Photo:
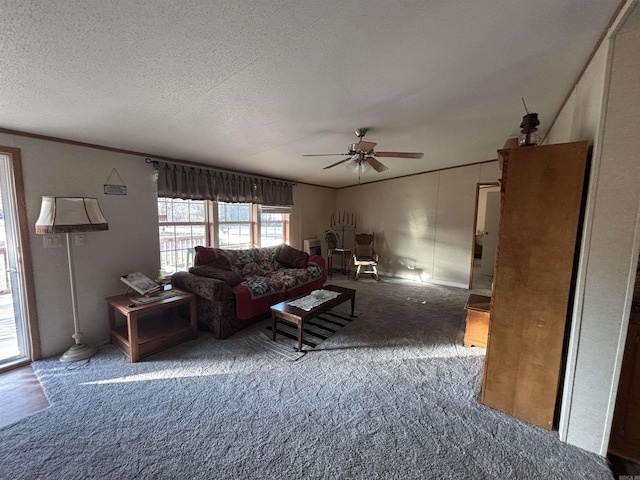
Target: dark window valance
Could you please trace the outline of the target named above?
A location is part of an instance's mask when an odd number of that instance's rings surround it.
[[[283,206],[289,206],[293,205],[292,183],[278,180],[219,171],[183,165],[158,162],[158,197],[165,197],[198,200],[211,200],[232,203],[252,203],[264,205]]]

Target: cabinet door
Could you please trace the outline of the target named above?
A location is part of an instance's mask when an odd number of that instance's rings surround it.
[[[564,337],[572,284],[577,237],[579,230],[588,147],[586,141],[567,144],[518,148],[499,152],[503,158],[502,196],[499,235],[491,308],[491,321],[480,401],[486,405],[547,429],[552,428],[562,361]]]

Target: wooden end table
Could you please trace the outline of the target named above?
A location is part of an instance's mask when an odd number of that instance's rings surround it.
[[[465,308],[467,309],[467,316],[465,332],[463,343],[465,347],[475,346],[481,348],[486,348],[487,344],[488,334],[490,319],[490,307],[491,297],[474,294],[470,294]]]
[[[340,256],[341,260],[341,267],[340,271],[349,279],[350,273],[351,253],[351,249],[337,248],[329,249],[328,252],[327,267],[329,275],[329,279],[332,279],[333,269],[333,256],[336,255]]]
[[[340,293],[336,298],[327,301],[308,311],[288,305],[294,298],[277,304],[271,307],[272,321],[272,339],[276,342],[276,337],[277,323],[278,319],[296,325],[298,336],[298,351],[302,351],[302,345],[304,322],[310,320],[344,302],[351,300],[351,317],[354,317],[355,299],[356,290],[333,285],[328,285],[321,288],[324,290],[328,290]]]
[[[115,295],[107,298],[109,318],[111,342],[128,356],[132,364],[144,357],[197,337],[196,295],[173,288],[177,295],[150,303],[142,305],[136,305],[132,303],[132,297],[138,295]],[[189,304],[189,319],[178,317],[176,307]],[[125,316],[127,324],[121,325],[116,325],[115,315],[116,311]]]

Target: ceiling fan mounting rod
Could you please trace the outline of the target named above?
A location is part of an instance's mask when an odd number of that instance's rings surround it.
[[[357,137],[361,138],[365,136],[368,130],[367,128],[359,128],[354,131]]]

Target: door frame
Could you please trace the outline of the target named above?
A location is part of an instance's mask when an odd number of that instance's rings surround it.
[[[28,220],[20,149],[12,147],[0,146],[0,154],[8,156],[11,174],[7,180],[13,182],[13,201],[16,210],[17,230],[16,231],[19,267],[22,273],[20,277],[24,301],[26,330],[27,330],[27,341],[29,345],[29,356],[30,360],[1,369],[0,371],[8,370],[42,358],[41,346],[35,292],[35,285],[33,273]]]
[[[471,258],[468,288],[472,290],[473,279],[475,243],[477,221],[478,215],[479,193],[482,188],[499,187],[501,182],[480,182],[476,184],[475,207],[473,223],[473,230],[471,240]]]

